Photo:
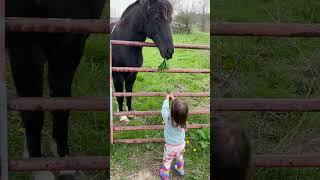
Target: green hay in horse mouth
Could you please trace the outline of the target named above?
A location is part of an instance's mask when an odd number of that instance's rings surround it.
[[[158,66],[158,70],[161,71],[168,69],[169,69],[169,66],[166,61],[168,60],[166,59],[164,59],[162,63]]]

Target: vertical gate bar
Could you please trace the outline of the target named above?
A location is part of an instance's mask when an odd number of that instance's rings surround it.
[[[5,0],[0,0],[0,51],[1,49],[0,56],[0,82],[5,83],[5,61],[4,57],[5,58],[4,54],[5,50],[5,16]]]
[[[109,73],[110,79],[110,96],[109,98],[110,104],[109,108],[110,106],[110,142],[111,144],[115,143],[112,141],[114,140],[113,137],[113,111],[112,94],[112,44],[110,40],[110,48],[109,52],[110,51],[109,55],[110,63],[109,67],[110,67]]]
[[[5,56],[5,0],[0,0],[0,150],[1,168],[0,179],[3,180],[8,180],[8,146],[7,135],[8,137],[7,130],[7,96],[5,80],[6,79]]]

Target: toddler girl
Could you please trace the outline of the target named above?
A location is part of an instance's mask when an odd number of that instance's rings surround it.
[[[175,97],[171,94],[167,94],[166,98],[163,103],[161,111],[162,117],[164,121],[164,135],[166,143],[164,149],[164,155],[161,169],[160,170],[160,177],[164,180],[168,179],[171,165],[173,160],[175,159],[178,161],[172,166],[177,172],[179,176],[184,176],[184,162],[183,155],[185,147],[185,134],[187,127],[188,105],[183,101],[179,99],[175,99]],[[170,98],[172,101],[171,109],[169,106],[169,102]]]

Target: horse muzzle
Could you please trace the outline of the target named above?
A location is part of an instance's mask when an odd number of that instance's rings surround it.
[[[166,59],[172,59],[172,57],[174,53],[174,49],[173,48],[169,48],[167,49],[162,51],[161,56]]]

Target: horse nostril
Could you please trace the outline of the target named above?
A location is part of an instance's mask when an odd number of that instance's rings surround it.
[[[173,49],[168,49],[167,52],[168,54],[172,55],[173,53]]]

